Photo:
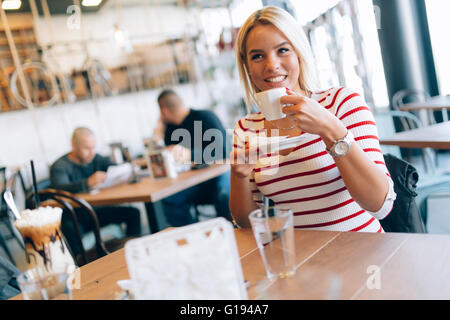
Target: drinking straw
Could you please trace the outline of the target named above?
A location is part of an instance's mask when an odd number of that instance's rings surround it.
[[[264,197],[264,213],[265,217],[274,217],[275,215],[274,204],[275,204],[273,200],[267,197]]]
[[[269,198],[264,196],[263,195],[264,200],[264,204],[263,209],[264,207],[264,215],[266,218],[270,216],[268,215],[269,205]]]
[[[270,217],[274,217],[275,215],[275,211],[274,206],[275,204],[273,200],[269,198],[269,207],[268,216]]]
[[[37,185],[35,171],[34,164],[33,160],[30,160],[30,162],[32,174],[33,185],[35,202],[35,207],[37,210],[40,206],[40,203],[39,198]]]

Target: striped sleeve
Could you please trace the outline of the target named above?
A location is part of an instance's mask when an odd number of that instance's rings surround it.
[[[336,101],[335,114],[338,119],[340,119],[347,129],[353,133],[356,142],[366,154],[375,164],[379,165],[386,174],[390,174],[389,173],[384,162],[384,158],[380,147],[377,129],[373,115],[371,111],[361,96],[353,91],[345,88],[340,93]]]
[[[253,130],[247,127],[247,123],[245,118],[241,118],[236,124],[233,131],[232,143],[233,145],[233,151],[236,149],[244,149],[246,141],[248,143],[249,140],[252,135]]]
[[[256,136],[259,131],[255,124],[261,120],[257,119],[262,117],[259,116],[255,121],[252,119],[256,117],[250,117],[250,121],[248,121],[249,115],[247,117],[240,119],[234,128],[232,141],[233,147],[232,151],[244,149],[246,143],[250,141],[251,137]],[[252,193],[253,200],[257,203],[262,203],[262,195],[256,185],[255,178],[255,171],[253,170],[249,177],[250,188]]]
[[[255,171],[253,170],[249,177],[250,188],[252,193],[252,199],[258,204],[263,204],[263,196],[261,192],[259,190],[256,185],[255,178]]]
[[[347,88],[342,88],[337,98],[334,111],[337,118],[341,120],[348,130],[351,130],[355,138],[355,141],[365,153],[378,167],[382,169],[388,177],[389,181],[389,190],[382,208],[377,212],[370,213],[376,218],[380,220],[387,216],[391,210],[396,196],[393,190],[393,184],[388,170],[385,164],[383,155],[380,147],[377,128],[375,122],[372,112],[363,99],[359,94]]]
[[[389,178],[389,189],[382,207],[376,212],[372,212],[365,210],[374,217],[379,220],[381,220],[388,216],[389,214],[392,210],[394,202],[396,198],[396,194],[394,190],[394,185],[392,179]]]

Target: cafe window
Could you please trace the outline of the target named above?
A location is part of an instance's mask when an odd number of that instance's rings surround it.
[[[450,49],[448,45],[448,31],[450,28],[450,22],[448,19],[448,13],[450,9],[450,2],[447,0],[425,0],[429,29],[432,46],[433,54],[439,86],[440,92],[443,95],[450,94],[450,75],[448,71],[450,68],[450,61],[448,58],[450,55]]]
[[[356,90],[363,94],[368,104],[380,107],[388,105],[388,99],[380,48],[378,38],[375,11],[371,2],[364,0],[350,1],[346,0],[342,1],[330,0],[309,5],[308,10],[304,10],[304,3],[293,1],[295,7],[298,20],[302,23],[309,37],[316,62],[320,85],[324,89],[334,86],[346,86]]]
[[[208,51],[209,55],[215,55],[219,53],[219,49],[217,46],[222,35],[224,43],[230,43],[232,38],[230,29],[242,26],[246,19],[255,11],[263,7],[261,0],[244,0],[232,3],[229,8],[221,7],[223,8],[207,8],[202,10],[200,17],[202,28],[205,34]]]

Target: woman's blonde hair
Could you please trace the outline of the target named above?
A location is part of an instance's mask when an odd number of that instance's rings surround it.
[[[281,31],[290,42],[299,58],[300,73],[298,81],[301,89],[309,93],[318,90],[316,71],[313,57],[309,43],[303,29],[297,21],[287,12],[280,8],[272,6],[268,6],[255,12],[249,17],[240,29],[236,41],[236,58],[241,82],[244,88],[247,110],[250,114],[250,108],[251,104],[256,102],[255,98],[255,94],[259,91],[252,82],[247,68],[246,41],[249,33],[256,25],[267,25],[271,24]]]

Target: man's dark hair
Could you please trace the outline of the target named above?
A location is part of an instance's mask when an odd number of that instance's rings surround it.
[[[162,91],[159,95],[157,99],[158,103],[165,97],[169,95],[177,95],[177,94],[174,90],[170,89],[166,89]]]

